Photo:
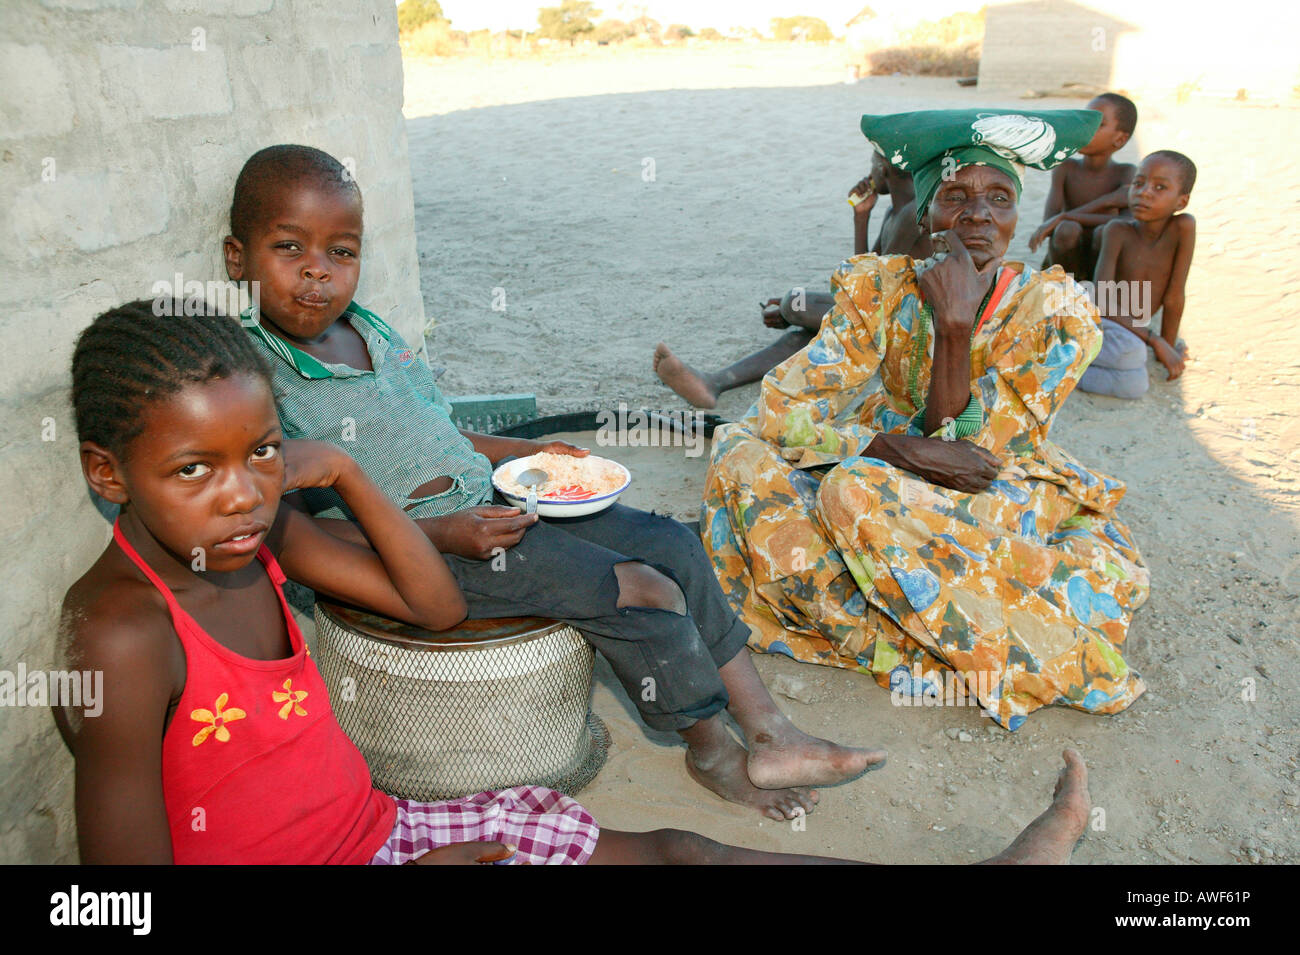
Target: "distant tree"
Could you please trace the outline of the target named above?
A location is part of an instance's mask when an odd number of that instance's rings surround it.
[[[663,36],[666,41],[680,41],[695,35],[694,31],[687,25],[678,24],[671,24],[664,32]]]
[[[710,27],[706,27],[700,31],[699,36],[701,40],[714,42],[723,40],[723,36],[717,29]]]
[[[660,40],[662,29],[658,21],[645,15],[643,15],[630,21],[628,25],[635,31],[635,35],[648,37],[653,40]]]
[[[397,9],[399,33],[407,33],[431,22],[443,22],[449,25],[450,21],[444,14],[438,0],[403,0]]]
[[[832,32],[826,23],[819,18],[806,16],[775,18],[771,21],[771,27],[774,38],[779,41],[830,42],[833,38]]]
[[[595,28],[591,18],[601,14],[589,0],[564,0],[559,7],[540,7],[538,18],[540,27],[539,36],[560,40],[566,40],[572,45],[578,37],[594,32]]]
[[[599,43],[616,43],[635,36],[635,30],[628,24],[622,20],[612,19],[603,21],[596,25],[592,38]]]

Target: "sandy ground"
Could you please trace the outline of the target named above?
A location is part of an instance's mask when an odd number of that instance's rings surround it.
[[[1127,656],[1151,688],[1126,714],[1098,718],[1061,708],[1039,711],[1014,735],[992,726],[973,709],[899,708],[865,675],[759,656],[760,672],[801,682],[811,702],[778,697],[800,727],[843,741],[882,744],[891,752],[885,769],[829,791],[802,830],[722,802],[687,779],[676,739],[647,731],[604,669],[594,702],[615,741],[608,766],[581,797],[605,825],[636,829],[681,825],[741,845],[889,861],[970,861],[997,851],[1048,802],[1063,745],[1076,745],[1089,761],[1095,806],[1104,811],[1074,856],[1077,863],[1300,860],[1300,709],[1297,705],[1300,465],[1297,209],[1289,148],[1300,142],[1297,111],[1141,100],[1138,133],[1121,160],[1167,146],[1190,154],[1201,170],[1189,209],[1198,219],[1198,241],[1183,328],[1193,357],[1182,379],[1169,385],[1153,361],[1151,392],[1139,403],[1074,394],[1059,418],[1052,437],[1085,461],[1128,482],[1122,510],[1152,570],[1152,598],[1134,621]],[[762,48],[709,53],[668,52],[533,60],[407,62],[406,99],[429,349],[448,393],[534,391],[543,413],[602,407],[684,407],[651,373],[650,352],[664,339],[687,361],[711,369],[773,340],[758,318],[757,300],[796,285],[823,289],[832,268],[851,251],[851,219],[843,194],[868,168],[868,151],[856,127],[859,114],[948,106],[1017,106],[941,79],[875,78],[846,86],[836,53]],[[606,448],[637,475],[627,502],[688,518],[696,517],[707,456],[687,457],[682,449]],[[1047,174],[1030,173],[1011,259],[1024,256],[1044,198]],[[737,417],[758,393],[756,385],[727,395],[718,411]],[[1036,100],[1037,107],[1078,105],[1077,101]]]

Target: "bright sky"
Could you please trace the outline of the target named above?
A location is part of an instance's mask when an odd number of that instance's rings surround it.
[[[639,3],[622,0],[595,0],[596,9],[601,10],[601,19],[635,19],[643,9],[647,15],[665,25],[683,23],[697,30],[709,26],[724,30],[734,26],[747,26],[767,32],[772,17],[804,15],[819,17],[837,34],[843,34],[845,23],[867,4],[879,14],[902,13],[909,19],[935,19],[960,9],[976,9],[982,4],[976,0],[643,0]],[[439,0],[454,29],[466,30],[537,29],[537,11],[543,6],[559,5],[560,0]]]

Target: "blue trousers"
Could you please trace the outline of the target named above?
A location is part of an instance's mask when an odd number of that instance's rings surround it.
[[[1102,319],[1100,323],[1103,333],[1103,343],[1097,356],[1082,376],[1077,387],[1082,391],[1130,399],[1140,398],[1148,391],[1147,345],[1127,328],[1108,319]]]
[[[444,555],[467,600],[469,617],[539,616],[563,621],[578,629],[607,660],[649,727],[679,731],[724,709],[729,699],[718,670],[744,648],[750,631],[726,601],[697,535],[672,518],[617,505],[587,517],[539,521],[527,530],[521,542],[493,562]],[[656,568],[677,583],[686,599],[687,615],[656,608],[618,607],[619,585],[613,567],[624,562],[640,562]]]

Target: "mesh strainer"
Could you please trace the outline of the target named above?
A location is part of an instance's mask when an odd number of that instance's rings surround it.
[[[594,651],[578,631],[568,625],[536,617],[466,621],[450,632],[433,633],[327,601],[317,601],[315,611],[318,632],[316,658],[339,723],[367,759],[375,786],[397,797],[430,801],[523,784],[536,784],[574,794],[593,779],[605,761],[609,738],[602,723],[589,709]]]

